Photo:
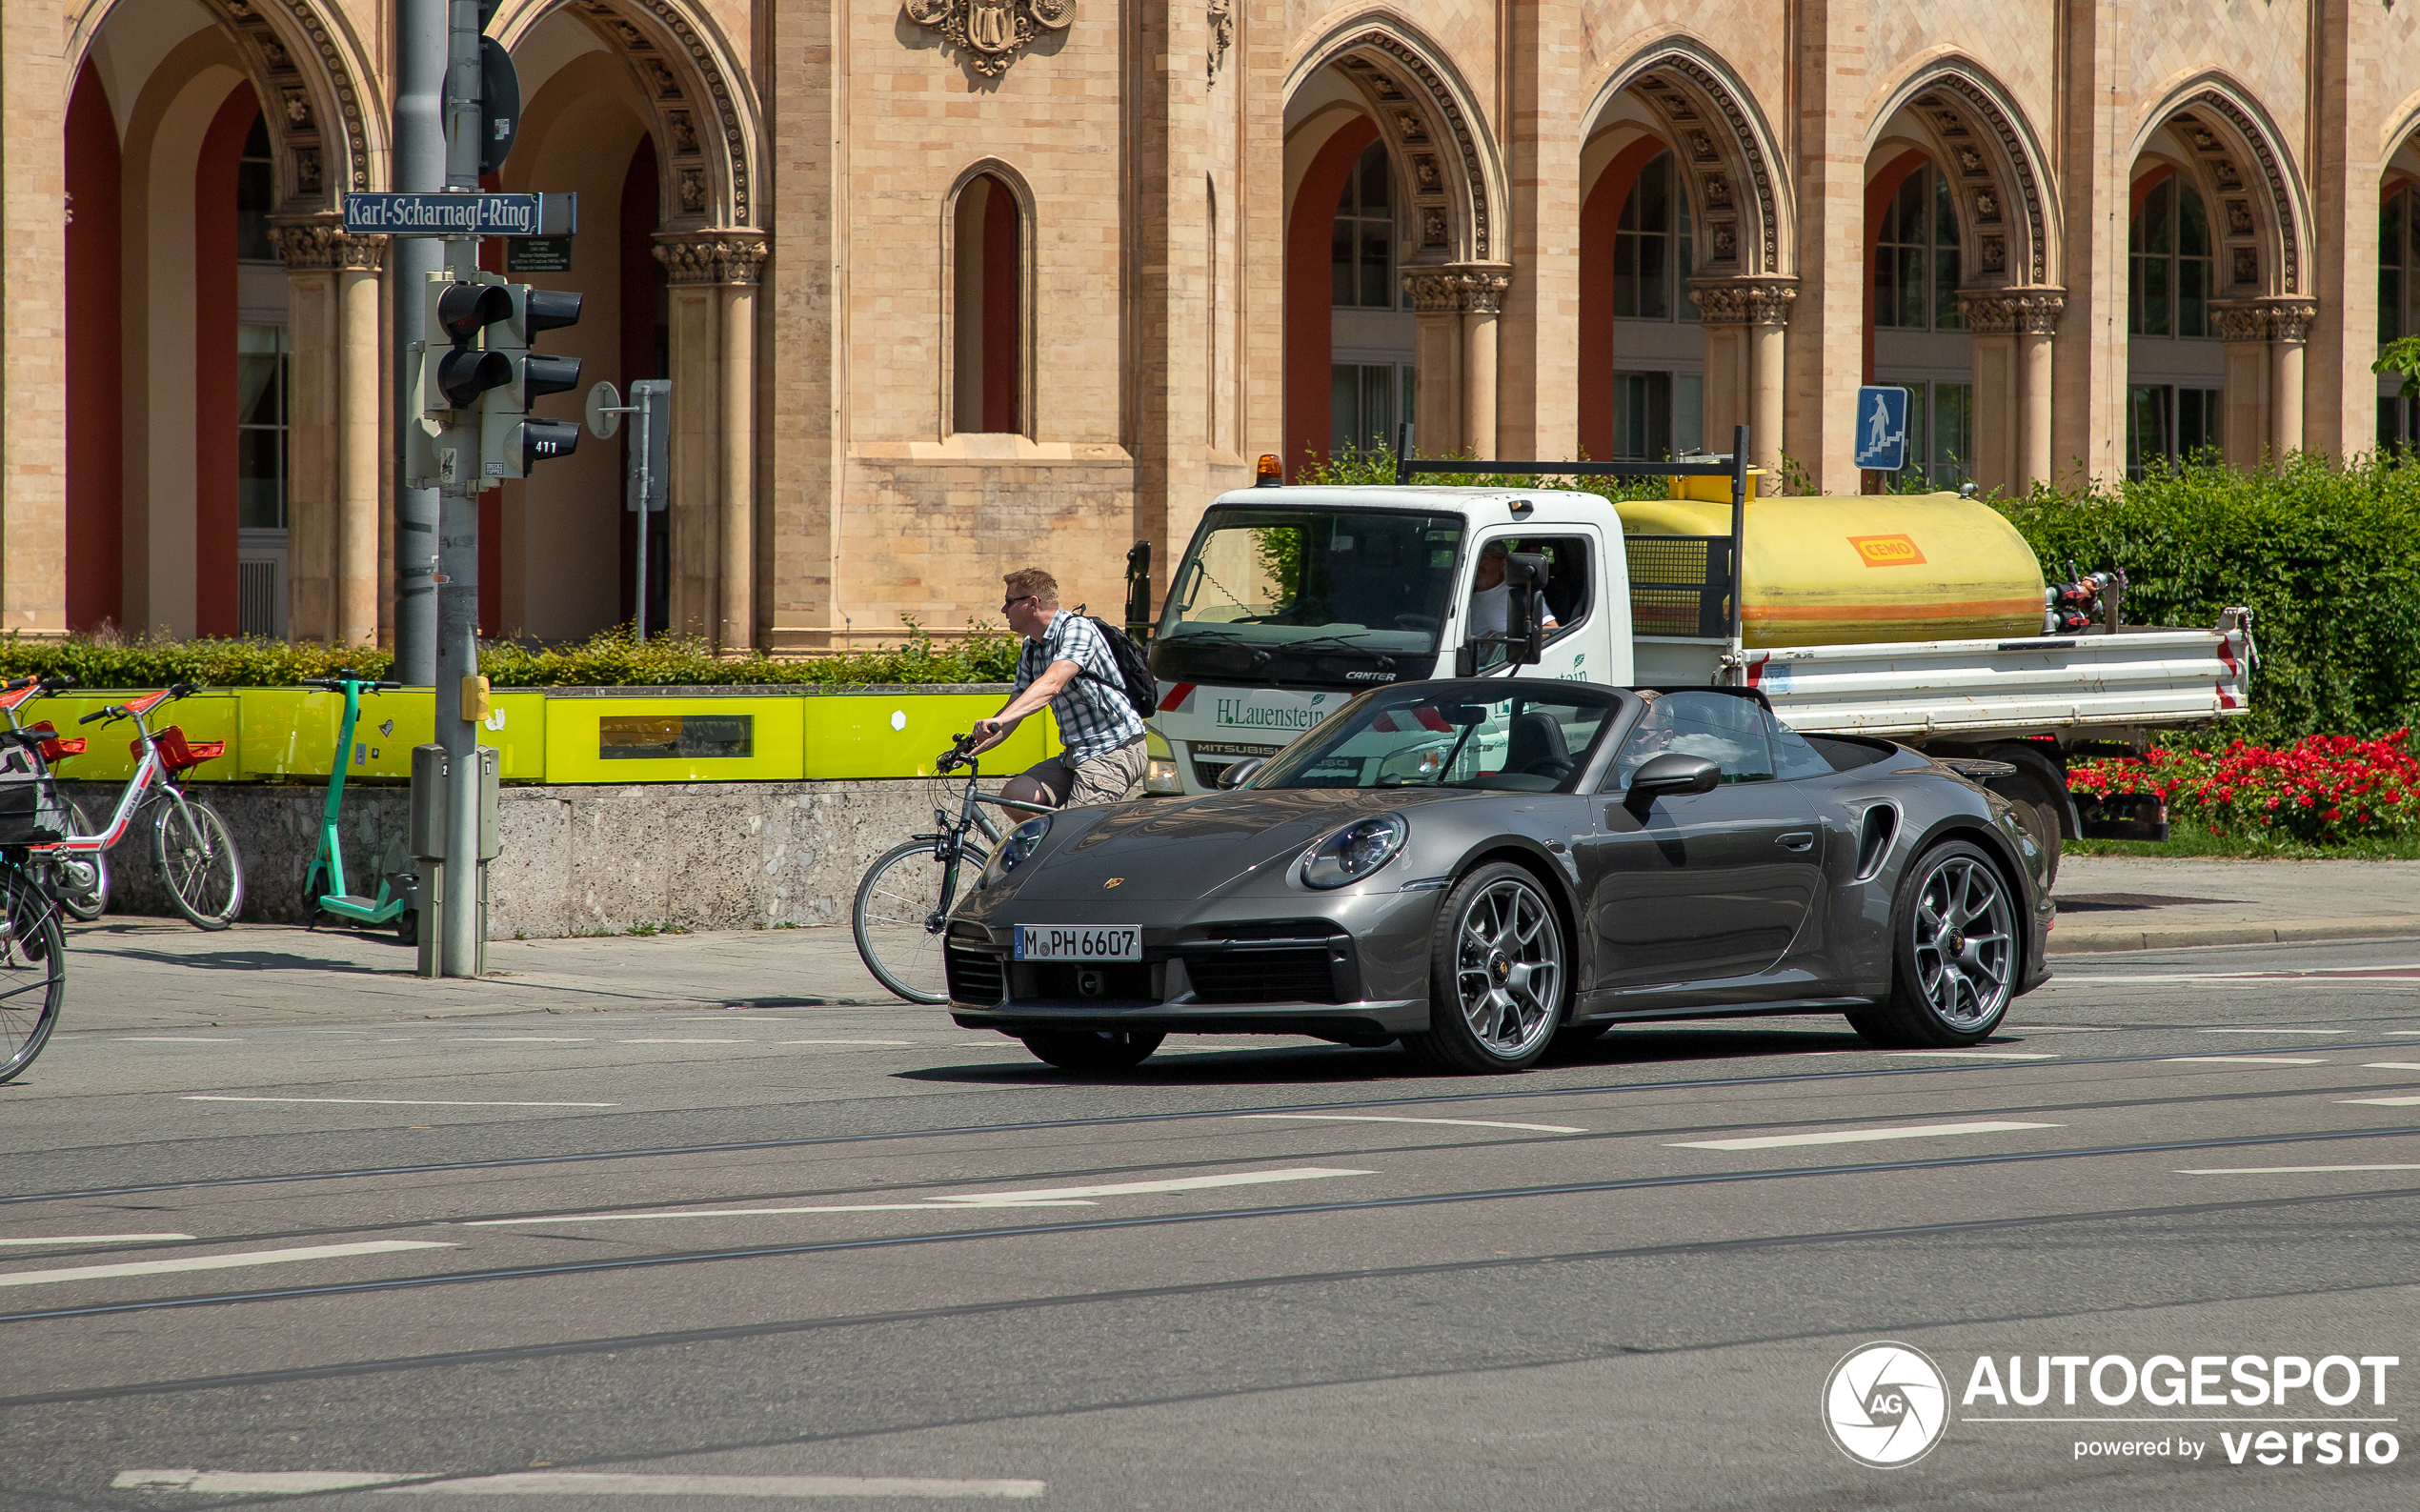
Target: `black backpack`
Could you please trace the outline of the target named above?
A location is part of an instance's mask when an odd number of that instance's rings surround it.
[[[1085,615],[1100,631],[1110,647],[1122,680],[1119,691],[1138,717],[1147,719],[1158,710],[1159,690],[1143,649],[1120,628],[1096,616]],[[1086,669],[1082,675],[1106,685],[1108,681]]]

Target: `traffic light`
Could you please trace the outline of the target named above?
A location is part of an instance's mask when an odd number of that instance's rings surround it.
[[[545,355],[529,351],[530,340],[542,332],[568,327],[578,322],[583,296],[575,292],[536,290],[526,285],[497,285],[506,297],[504,312],[487,328],[487,355],[501,359],[504,380],[484,392],[481,401],[480,487],[488,487],[502,479],[525,477],[537,461],[570,455],[576,450],[580,427],[577,421],[535,417],[527,413],[534,397],[576,389],[582,366],[579,358]]]
[[[423,293],[423,340],[415,344],[418,413],[408,433],[408,485],[415,487],[459,487],[471,483],[480,450],[479,399],[483,392],[512,381],[512,365],[479,344],[486,326],[510,314],[512,303],[499,275],[479,272],[469,282],[442,271],[429,275]]]

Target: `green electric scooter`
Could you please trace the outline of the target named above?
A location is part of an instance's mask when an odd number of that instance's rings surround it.
[[[323,914],[346,922],[372,927],[394,924],[400,942],[416,943],[418,936],[418,880],[401,852],[400,842],[391,846],[382,865],[375,897],[349,895],[337,822],[347,773],[354,758],[354,735],[361,693],[399,688],[403,685],[346,671],[326,678],[301,679],[301,685],[342,694],[345,702],[324,811],[320,844],[306,877],[304,896],[306,911],[313,922]]]

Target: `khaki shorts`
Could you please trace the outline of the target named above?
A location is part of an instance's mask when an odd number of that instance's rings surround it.
[[[1049,789],[1059,807],[1079,807],[1113,803],[1124,798],[1141,779],[1147,767],[1147,742],[1139,736],[1121,747],[1072,766],[1062,757],[1051,758],[1028,768],[1024,774]]]

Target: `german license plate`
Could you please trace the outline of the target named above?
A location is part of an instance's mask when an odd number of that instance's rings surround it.
[[[1025,961],[1139,961],[1142,959],[1139,926],[1016,926],[1014,958]]]

